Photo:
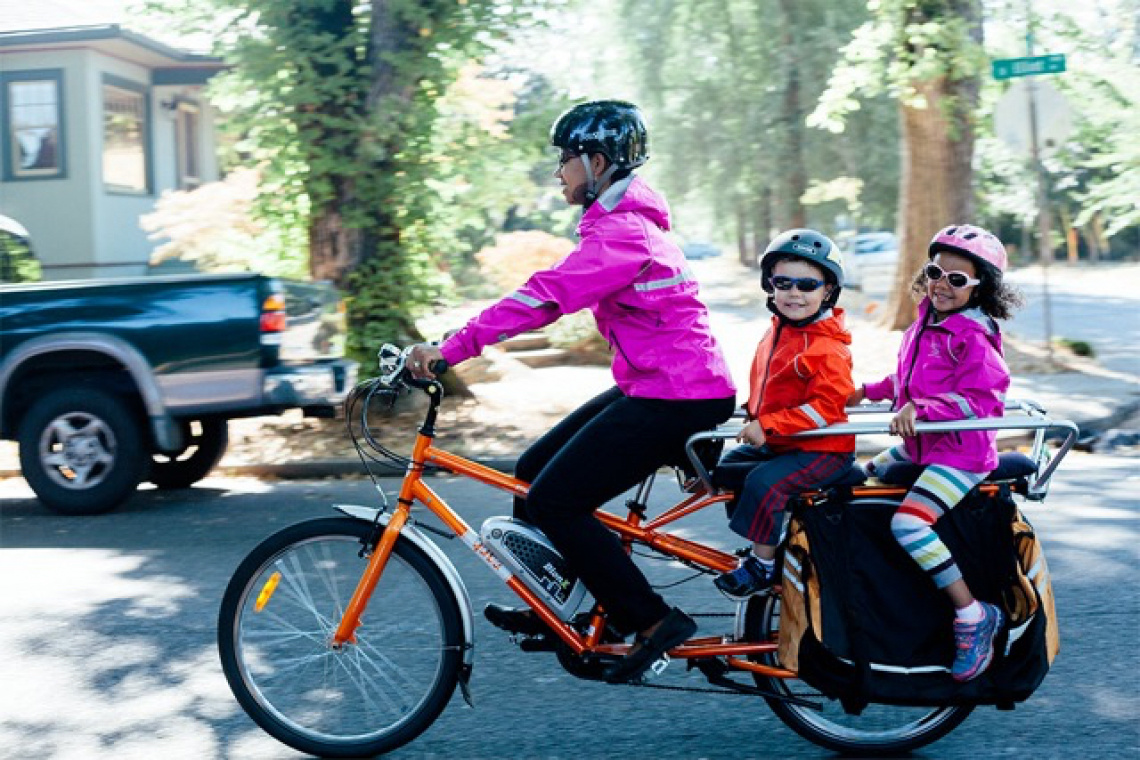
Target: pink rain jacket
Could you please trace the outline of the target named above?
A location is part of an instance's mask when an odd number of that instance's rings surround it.
[[[707,309],[698,297],[698,287],[679,248],[665,236],[671,225],[666,201],[637,176],[611,186],[585,213],[578,226],[580,244],[563,260],[549,269],[534,273],[521,288],[480,313],[441,345],[442,355],[452,365],[478,355],[485,346],[552,323],[563,315],[589,308],[594,313],[597,327],[613,349],[612,372],[618,386],[626,396],[675,400],[713,399],[734,396],[735,390],[725,358],[710,329]]]
[[[865,385],[866,398],[873,401],[892,399],[896,411],[908,401],[915,401],[918,421],[942,421],[1003,416],[1005,395],[1010,383],[1009,371],[1003,357],[1000,331],[995,321],[976,308],[952,314],[937,324],[933,323],[929,299],[924,299],[919,308],[919,318],[904,334],[896,373],[879,382]],[[928,433],[905,439],[907,455],[921,465],[938,464],[978,473],[991,471],[997,466],[996,431],[961,431],[946,433]]]

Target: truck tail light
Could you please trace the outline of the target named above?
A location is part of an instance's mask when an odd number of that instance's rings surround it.
[[[284,332],[287,326],[287,314],[285,310],[285,300],[281,294],[275,293],[266,297],[262,305],[262,311],[260,317],[260,332],[265,333],[275,333]]]

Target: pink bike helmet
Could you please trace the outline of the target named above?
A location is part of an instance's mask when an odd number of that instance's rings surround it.
[[[981,262],[994,268],[999,276],[1006,270],[1008,261],[1006,250],[1000,240],[988,231],[974,225],[950,225],[939,231],[933,238],[929,246],[928,257],[933,258],[938,252],[945,251],[968,255]]]

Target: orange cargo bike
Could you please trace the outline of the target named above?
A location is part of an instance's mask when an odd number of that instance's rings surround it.
[[[437,381],[414,380],[404,366],[407,351],[386,345],[380,352],[381,377],[360,384],[346,402],[349,429],[367,471],[381,456],[400,461],[406,470],[394,504],[374,507],[336,505],[341,515],[294,524],[267,538],[242,561],[225,591],[217,626],[223,670],[240,705],[263,730],[299,751],[330,757],[381,755],[413,740],[434,723],[459,685],[470,704],[468,684],[474,662],[474,623],[471,602],[457,569],[424,530],[457,537],[551,628],[551,635],[520,642],[524,648],[553,650],[562,666],[576,677],[600,681],[603,670],[630,647],[607,627],[605,612],[592,602],[548,540],[532,526],[506,517],[491,517],[476,531],[428,485],[423,474],[430,468],[469,478],[514,495],[526,495],[527,483],[435,446],[435,425],[444,390]],[[755,695],[798,734],[823,747],[847,753],[877,755],[904,752],[931,743],[956,728],[972,711],[972,705],[910,706],[871,704],[854,716],[797,678],[797,673],[779,665],[777,649],[781,601],[779,591],[740,602],[723,634],[693,638],[669,652],[671,659],[688,661],[692,676],[705,679],[704,689]],[[734,569],[738,557],[681,536],[676,527],[691,515],[733,498],[716,487],[695,449],[701,440],[734,438],[738,424],[694,436],[686,448],[698,486],[661,514],[649,516],[645,507],[654,476],[639,486],[624,516],[600,510],[596,515],[627,544],[711,576]],[[1033,405],[1023,404],[1002,419],[919,424],[920,432],[989,428],[1036,430],[1031,457],[1036,470],[1007,485],[1028,499],[1043,500],[1052,474],[1077,437],[1072,422],[1053,420]],[[425,393],[429,402],[409,457],[400,456],[376,438],[375,409],[412,389]],[[848,485],[852,498],[901,498],[906,488]],[[826,429],[825,433],[887,433],[885,422],[854,422]],[[417,525],[414,508],[432,513],[446,529]],[[1045,433],[1054,428],[1066,433],[1052,457]]]

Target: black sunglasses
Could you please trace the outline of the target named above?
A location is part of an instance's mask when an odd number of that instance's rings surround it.
[[[558,166],[560,170],[567,163],[580,155],[577,153],[567,151],[563,151],[558,158]]]
[[[769,282],[777,290],[786,291],[791,290],[793,286],[800,292],[813,292],[826,284],[827,281],[813,278],[795,278],[781,275],[777,275],[770,278]]]
[[[926,265],[924,269],[925,276],[931,281],[938,281],[944,276],[951,287],[955,289],[961,289],[968,286],[980,284],[980,280],[971,277],[965,273],[960,271],[945,271],[938,264],[931,262]]]

